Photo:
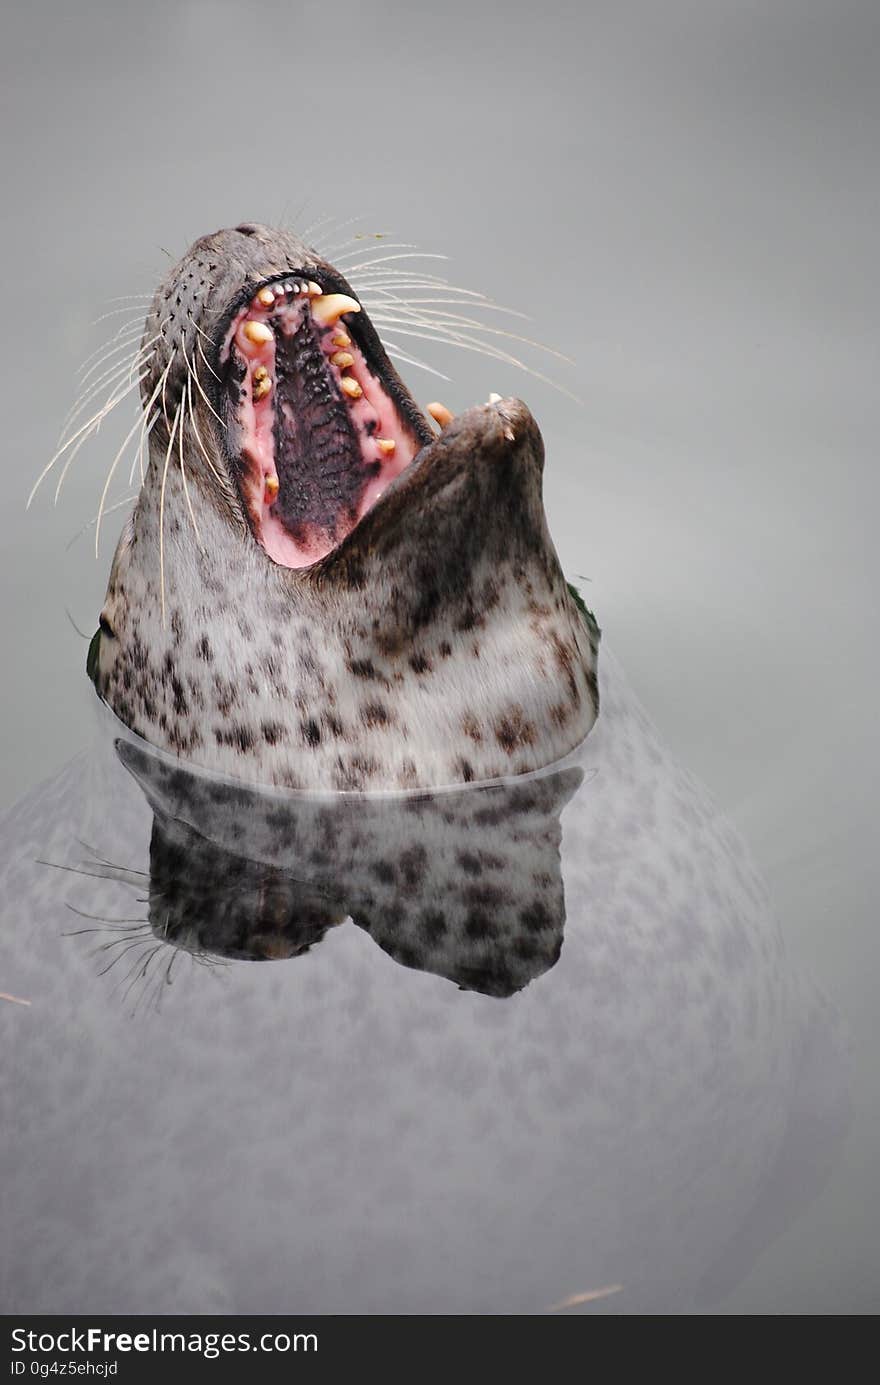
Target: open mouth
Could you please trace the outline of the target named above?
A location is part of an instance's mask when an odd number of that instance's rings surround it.
[[[385,358],[372,327],[354,297],[312,280],[288,276],[264,284],[233,314],[219,350],[220,370],[226,399],[231,459],[242,502],[257,540],[276,563],[293,569],[309,566],[337,548],[433,435]]]

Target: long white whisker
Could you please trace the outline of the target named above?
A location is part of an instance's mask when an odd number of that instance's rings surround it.
[[[439,276],[416,275],[409,271],[387,271],[383,273],[372,271],[357,277],[351,275],[351,283],[359,291],[361,283],[365,289],[373,291],[386,288],[397,290],[404,288],[426,289],[441,293],[456,293],[473,300],[481,305],[489,306],[493,302],[483,293],[449,283]]]
[[[370,268],[362,267],[357,272],[357,277],[365,279],[380,279],[411,278],[421,280],[439,285],[447,286],[450,282],[442,274],[433,274],[428,270],[410,266],[403,268]],[[465,292],[480,292],[473,290],[466,290],[462,287],[460,291]],[[354,282],[354,272],[350,271],[351,275]]]
[[[139,334],[135,334],[132,338],[121,342],[110,352],[98,360],[80,381],[80,393],[77,402],[81,399],[87,390],[91,390],[98,381],[118,369],[122,368],[154,346],[159,339],[158,335],[150,340],[138,346]],[[98,379],[89,384],[86,383],[102,365],[112,357],[121,355],[127,353],[122,359],[114,361],[105,367]]]
[[[144,458],[144,450],[146,442],[159,418],[158,413],[153,415],[147,426],[142,428],[137,449],[131,465],[128,481],[129,486],[133,484],[135,468],[139,469],[139,478],[141,487],[145,479]],[[146,420],[146,414],[144,414],[144,423]]]
[[[121,315],[125,313],[132,314],[132,306],[113,309],[104,313],[90,323],[89,326],[95,326],[111,317]],[[131,318],[132,323],[144,320],[141,316]]]
[[[439,312],[430,312],[425,314],[405,312],[403,305],[394,303],[394,308],[405,315],[405,319],[424,327],[455,328],[475,328],[478,332],[501,337],[531,346],[563,361],[567,364],[575,365],[574,361],[560,352],[533,339],[482,323],[481,321],[458,314]]]
[[[385,319],[373,313],[372,320],[376,326],[390,325],[396,335],[410,336],[443,344],[457,346],[516,367],[560,392],[578,403],[583,403],[581,399],[549,377],[527,365],[509,353],[450,329],[449,334],[421,332],[399,325],[400,319],[391,318]]]
[[[191,314],[188,314],[189,321],[195,329],[197,333],[207,341],[213,347],[214,343],[209,334],[205,332],[198,322],[193,318]]]
[[[178,451],[181,475],[185,497],[197,544],[201,547],[201,539],[190,496],[185,466],[183,444],[184,424],[182,421],[178,436]],[[184,401],[181,397],[181,409]]]
[[[118,353],[134,344],[142,334],[143,324],[140,319],[137,324],[123,327],[88,356],[76,370],[75,374],[78,379],[85,380],[111,356]]]
[[[367,247],[361,245],[358,249],[349,251],[344,254],[337,254],[334,264],[340,265],[351,259],[374,253],[377,247],[373,246]],[[413,243],[396,243],[392,242],[380,248],[390,250],[416,250],[419,248]]]
[[[208,360],[203,347],[202,348],[201,340],[197,339],[197,346],[204,362],[214,377],[219,382],[221,382],[221,378],[214,369]]]
[[[451,384],[451,378],[418,358],[405,353],[402,348],[387,339],[382,342],[388,354],[405,363],[424,370]]]
[[[127,376],[131,378],[135,370],[144,368],[152,353],[152,346],[146,346],[129,360],[129,358],[117,363],[101,374],[79,397],[66,417],[58,440],[59,444],[65,441],[70,427],[97,395],[106,387],[113,386]]]
[[[408,307],[437,305],[442,307],[449,306],[466,306],[483,310],[501,313],[519,318],[526,321],[532,320],[528,314],[487,301],[474,303],[470,298],[454,298],[432,297],[428,298],[412,297],[404,297],[396,295],[400,304]],[[362,293],[361,298],[362,305],[371,300],[373,293],[383,293],[381,286],[372,286],[368,295]]]
[[[53,505],[57,506],[58,500],[67,475],[76,456],[87,440],[88,434],[81,438],[79,442],[68,455],[59,475],[53,499]],[[128,369],[128,377],[130,381],[136,369],[142,369],[147,366],[152,351],[143,359],[135,358],[131,363]],[[68,426],[83,409],[88,401],[84,401],[70,420]],[[99,392],[103,386],[91,394]],[[95,432],[100,430],[100,422]]]
[[[201,382],[196,365],[193,363],[190,369],[195,382],[204,402],[217,421],[224,429],[228,426],[219,415],[212,405],[206,394]]]
[[[450,258],[444,254],[417,252],[405,252],[403,253],[379,257],[369,260],[362,264],[352,268],[352,272],[362,272],[371,268],[391,261],[419,259],[433,259],[446,261]]]
[[[160,492],[160,524],[159,545],[160,567],[160,585],[162,620],[163,628],[166,624],[165,578],[164,571],[164,508],[166,487],[169,464],[175,436],[180,419],[182,404],[182,398],[176,412],[165,457]]]
[[[28,497],[26,508],[29,508],[35,494],[43,480],[59,459],[78,438],[99,428],[102,421],[132,389],[138,387],[149,372],[145,372],[137,378],[127,383],[124,389],[115,391],[105,404],[58,449],[39,475]]]
[[[188,408],[192,428],[200,451],[206,463],[223,489],[227,489],[223,479],[217,471],[213,464],[203,441],[195,419],[192,394],[192,373],[188,371],[187,380]]]
[[[138,497],[138,492],[136,491],[131,494],[124,497],[110,506],[104,508],[104,515],[107,516],[136,501]],[[88,529],[97,523],[97,515],[84,524],[79,529],[70,540],[66,547],[68,551],[73,545]]]
[[[332,255],[338,249],[356,239],[383,239],[388,233],[355,232],[349,240],[335,247],[326,247],[323,252],[327,258]],[[332,232],[328,229],[327,234],[337,234],[346,228],[356,223],[362,223],[366,218],[359,214],[338,222],[332,227]],[[301,238],[305,239],[306,232]]]
[[[95,546],[95,556],[98,557],[101,525],[104,504],[114,474],[127,445],[139,427],[143,430],[143,419],[148,417],[159,392],[164,386],[164,382],[171,365],[170,361],[143,410],[143,415],[138,417],[134,425],[126,435],[109,469],[101,495],[96,523]]]

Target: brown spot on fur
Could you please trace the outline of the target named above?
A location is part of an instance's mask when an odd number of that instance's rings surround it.
[[[534,725],[526,720],[522,708],[515,704],[495,724],[495,733],[498,743],[507,754],[511,755],[521,747],[534,744],[536,737],[536,731]]]
[[[465,735],[476,744],[481,743],[483,738],[482,732],[479,721],[472,713],[466,713],[462,718],[461,725]]]
[[[360,717],[363,724],[371,729],[395,723],[396,718],[382,702],[371,702],[362,707]]]
[[[565,703],[558,703],[551,706],[549,710],[551,720],[556,727],[563,728],[569,719],[571,714],[571,710]]]

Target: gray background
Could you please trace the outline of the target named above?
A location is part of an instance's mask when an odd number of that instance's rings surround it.
[[[120,515],[111,516],[97,565],[87,537],[66,545],[93,513],[118,431],[83,450],[56,511],[47,488],[27,515],[23,503],[75,395],[76,366],[122,318],[89,327],[114,296],[145,291],[198,234],[248,218],[307,226],[326,214],[449,255],[449,277],[530,313],[533,334],[576,358],[551,370],[582,405],[507,366],[416,342],[412,346],[455,378],[450,386],[406,367],[416,395],[459,409],[495,390],[524,395],[541,423],[549,451],[545,499],[566,571],[587,577],[584,593],[666,739],[737,820],[767,876],[792,950],[841,1010],[855,1038],[856,1126],[824,1196],[769,1250],[724,1307],[730,1312],[858,1312],[877,1305],[877,1080],[875,1069],[877,738],[876,541],[878,135],[880,131],[880,6],[842,2],[494,4],[191,2],[7,7],[2,37],[5,334],[2,340],[6,483],[2,528],[6,669],[3,724],[4,804],[60,765],[84,739],[90,716],[83,641],[67,620],[94,630]]]

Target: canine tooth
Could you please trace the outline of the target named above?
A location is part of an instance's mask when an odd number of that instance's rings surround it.
[[[351,345],[351,339],[347,332],[341,329],[333,333],[330,339],[333,345],[340,348],[344,348]]]
[[[264,345],[272,339],[273,335],[272,330],[265,324],[261,322],[252,320],[247,320],[244,325],[244,334],[254,345]]]
[[[312,316],[320,325],[329,326],[337,322],[340,316],[345,313],[361,311],[360,305],[352,298],[343,294],[328,294],[316,299],[312,303]]]
[[[270,307],[274,305],[275,297],[272,289],[266,285],[259,290],[255,296],[256,300],[264,307]]]
[[[396,445],[394,439],[377,438],[376,442],[379,449],[384,455],[391,455],[395,451]]]
[[[323,296],[323,289],[316,283],[313,281],[308,281],[307,288],[310,296],[314,297]]]
[[[488,398],[488,403],[493,404],[501,402],[502,397],[499,393],[491,392]]]
[[[454,416],[450,410],[440,402],[432,402],[427,405],[427,412],[442,429],[452,422]]]
[[[280,488],[279,478],[275,475],[271,474],[266,476],[265,481],[265,495],[267,502],[271,504],[277,496]]]
[[[354,358],[348,351],[340,350],[333,354],[330,358],[331,363],[341,369],[348,368],[354,364]]]
[[[340,384],[343,391],[346,395],[352,399],[357,399],[361,397],[363,393],[361,386],[353,377],[347,376],[341,378]]]

